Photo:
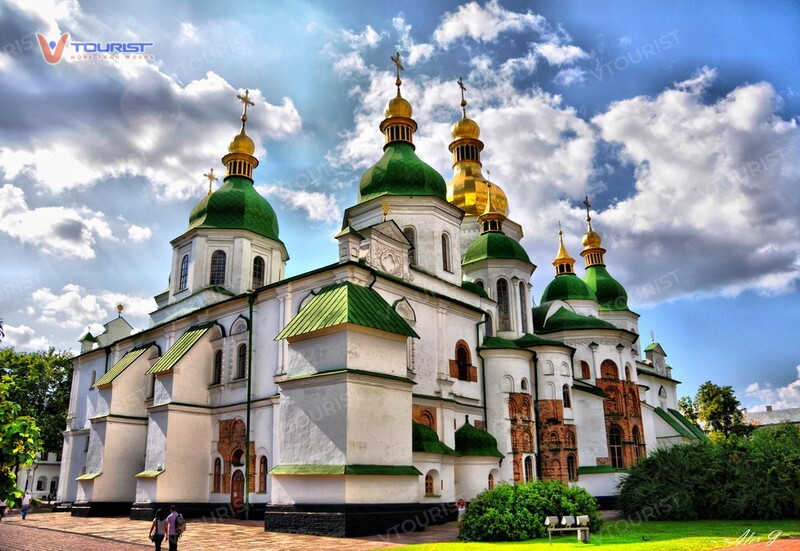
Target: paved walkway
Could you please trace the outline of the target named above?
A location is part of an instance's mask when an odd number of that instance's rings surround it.
[[[0,524],[0,551],[132,551],[154,548],[148,537],[151,521],[136,521],[123,517],[102,518],[98,517],[73,517],[67,512],[30,514],[24,522],[18,514],[5,517]],[[322,551],[347,549],[356,551],[393,548],[408,544],[452,541],[456,539],[456,523],[430,527],[422,532],[390,536],[372,536],[364,538],[336,538],[265,532],[263,521],[243,521],[227,519],[223,522],[189,519],[179,547],[194,551],[206,551],[239,549],[257,551],[261,550]]]

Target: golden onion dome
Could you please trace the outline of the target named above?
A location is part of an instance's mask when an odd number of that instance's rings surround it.
[[[601,244],[601,239],[600,235],[593,230],[590,225],[588,231],[583,235],[582,242],[584,249],[599,248]]]
[[[404,98],[400,96],[399,89],[398,94],[388,102],[388,104],[385,113],[386,118],[399,117],[412,118],[412,108],[410,103]]]
[[[228,153],[242,153],[253,156],[255,149],[253,140],[245,134],[244,126],[243,124],[241,132],[235,136],[228,147]]]
[[[478,139],[480,135],[480,129],[478,125],[475,121],[464,116],[453,124],[451,128],[451,134],[454,140],[466,138]]]

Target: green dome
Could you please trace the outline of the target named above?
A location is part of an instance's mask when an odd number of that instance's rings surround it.
[[[584,281],[579,278],[574,273],[558,274],[554,279],[545,289],[541,298],[541,303],[549,302],[557,300],[568,300],[572,299],[579,300],[596,300],[594,293]]]
[[[420,423],[412,421],[412,452],[423,452],[457,456],[459,454],[441,442],[438,438],[438,436],[434,430]]]
[[[455,433],[455,437],[456,451],[464,456],[482,456],[505,457],[502,453],[498,451],[496,439],[489,433],[478,429],[469,423],[468,418],[466,423],[459,428]]]
[[[544,303],[533,309],[534,323],[534,330],[539,334],[545,334],[565,330],[598,329],[619,329],[611,323],[593,316],[586,316],[578,314],[564,307],[557,304],[549,303]],[[550,315],[550,310],[555,307],[559,308],[554,314]]]
[[[611,276],[603,265],[595,265],[586,268],[583,280],[595,294],[597,301],[600,305],[601,309],[608,310],[628,310],[627,299],[627,293],[623,286]]]
[[[226,178],[223,186],[210,195],[202,199],[193,209],[189,218],[189,229],[202,228],[216,228],[248,230],[268,238],[279,241],[279,229],[276,215],[269,202],[256,191],[248,178],[231,176]]]
[[[487,259],[506,259],[521,260],[531,265],[528,255],[522,246],[516,241],[503,233],[497,232],[488,232],[482,234],[470,244],[462,260],[462,266]]]
[[[384,154],[378,162],[364,173],[360,182],[358,197],[358,202],[361,203],[382,195],[433,196],[446,200],[446,185],[443,177],[434,169],[423,161],[416,155],[413,144],[398,141],[387,144],[384,149]]]

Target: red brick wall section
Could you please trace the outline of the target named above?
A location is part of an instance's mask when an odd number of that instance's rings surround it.
[[[576,467],[579,464],[577,446],[577,426],[565,424],[563,418],[563,402],[559,400],[539,400],[539,453],[542,471],[541,478],[547,480],[557,480],[568,481],[567,459],[569,455],[574,455]]]
[[[535,425],[532,407],[532,397],[526,393],[510,393],[508,399],[509,418],[511,427],[510,431],[513,459],[514,483],[524,483],[524,455],[535,453]]]
[[[597,380],[597,386],[608,395],[604,400],[604,410],[607,440],[609,431],[614,425],[622,431],[623,468],[631,468],[636,462],[636,447],[633,440],[633,431],[634,427],[638,428],[639,436],[639,457],[645,457],[644,435],[638,386],[634,383],[616,378],[602,378]],[[603,374],[612,375],[616,367],[609,359],[603,362]],[[610,457],[605,464],[611,464]]]
[[[412,407],[412,419],[416,422],[429,427],[436,431],[437,431],[437,411],[435,407],[414,404]]]
[[[217,450],[222,458],[222,478],[221,493],[230,493],[230,483],[232,468],[232,459],[235,451],[238,449],[245,451],[246,447],[246,434],[244,422],[240,419],[223,420],[219,421],[219,439],[217,443]],[[250,441],[250,447],[249,476],[248,485],[251,492],[255,491],[256,454],[254,443]]]

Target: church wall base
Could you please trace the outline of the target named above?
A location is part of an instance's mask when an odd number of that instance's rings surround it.
[[[71,515],[81,517],[98,517],[123,516],[128,514],[131,506],[131,502],[74,502],[71,508]]]
[[[267,505],[264,515],[265,531],[339,537],[354,537],[381,534],[398,534],[422,531],[428,526],[442,524],[456,519],[456,510],[453,503],[439,503],[435,504],[309,504],[280,505]]]
[[[245,510],[234,512],[230,503],[216,503],[170,502],[159,503],[155,502],[138,502],[133,504],[123,514],[130,514],[130,520],[153,520],[156,510],[161,509],[169,515],[170,506],[174,504],[179,513],[188,519],[200,519],[205,522],[217,522],[229,519],[245,519]],[[253,520],[262,518],[267,504],[261,503],[250,504],[249,518]]]

